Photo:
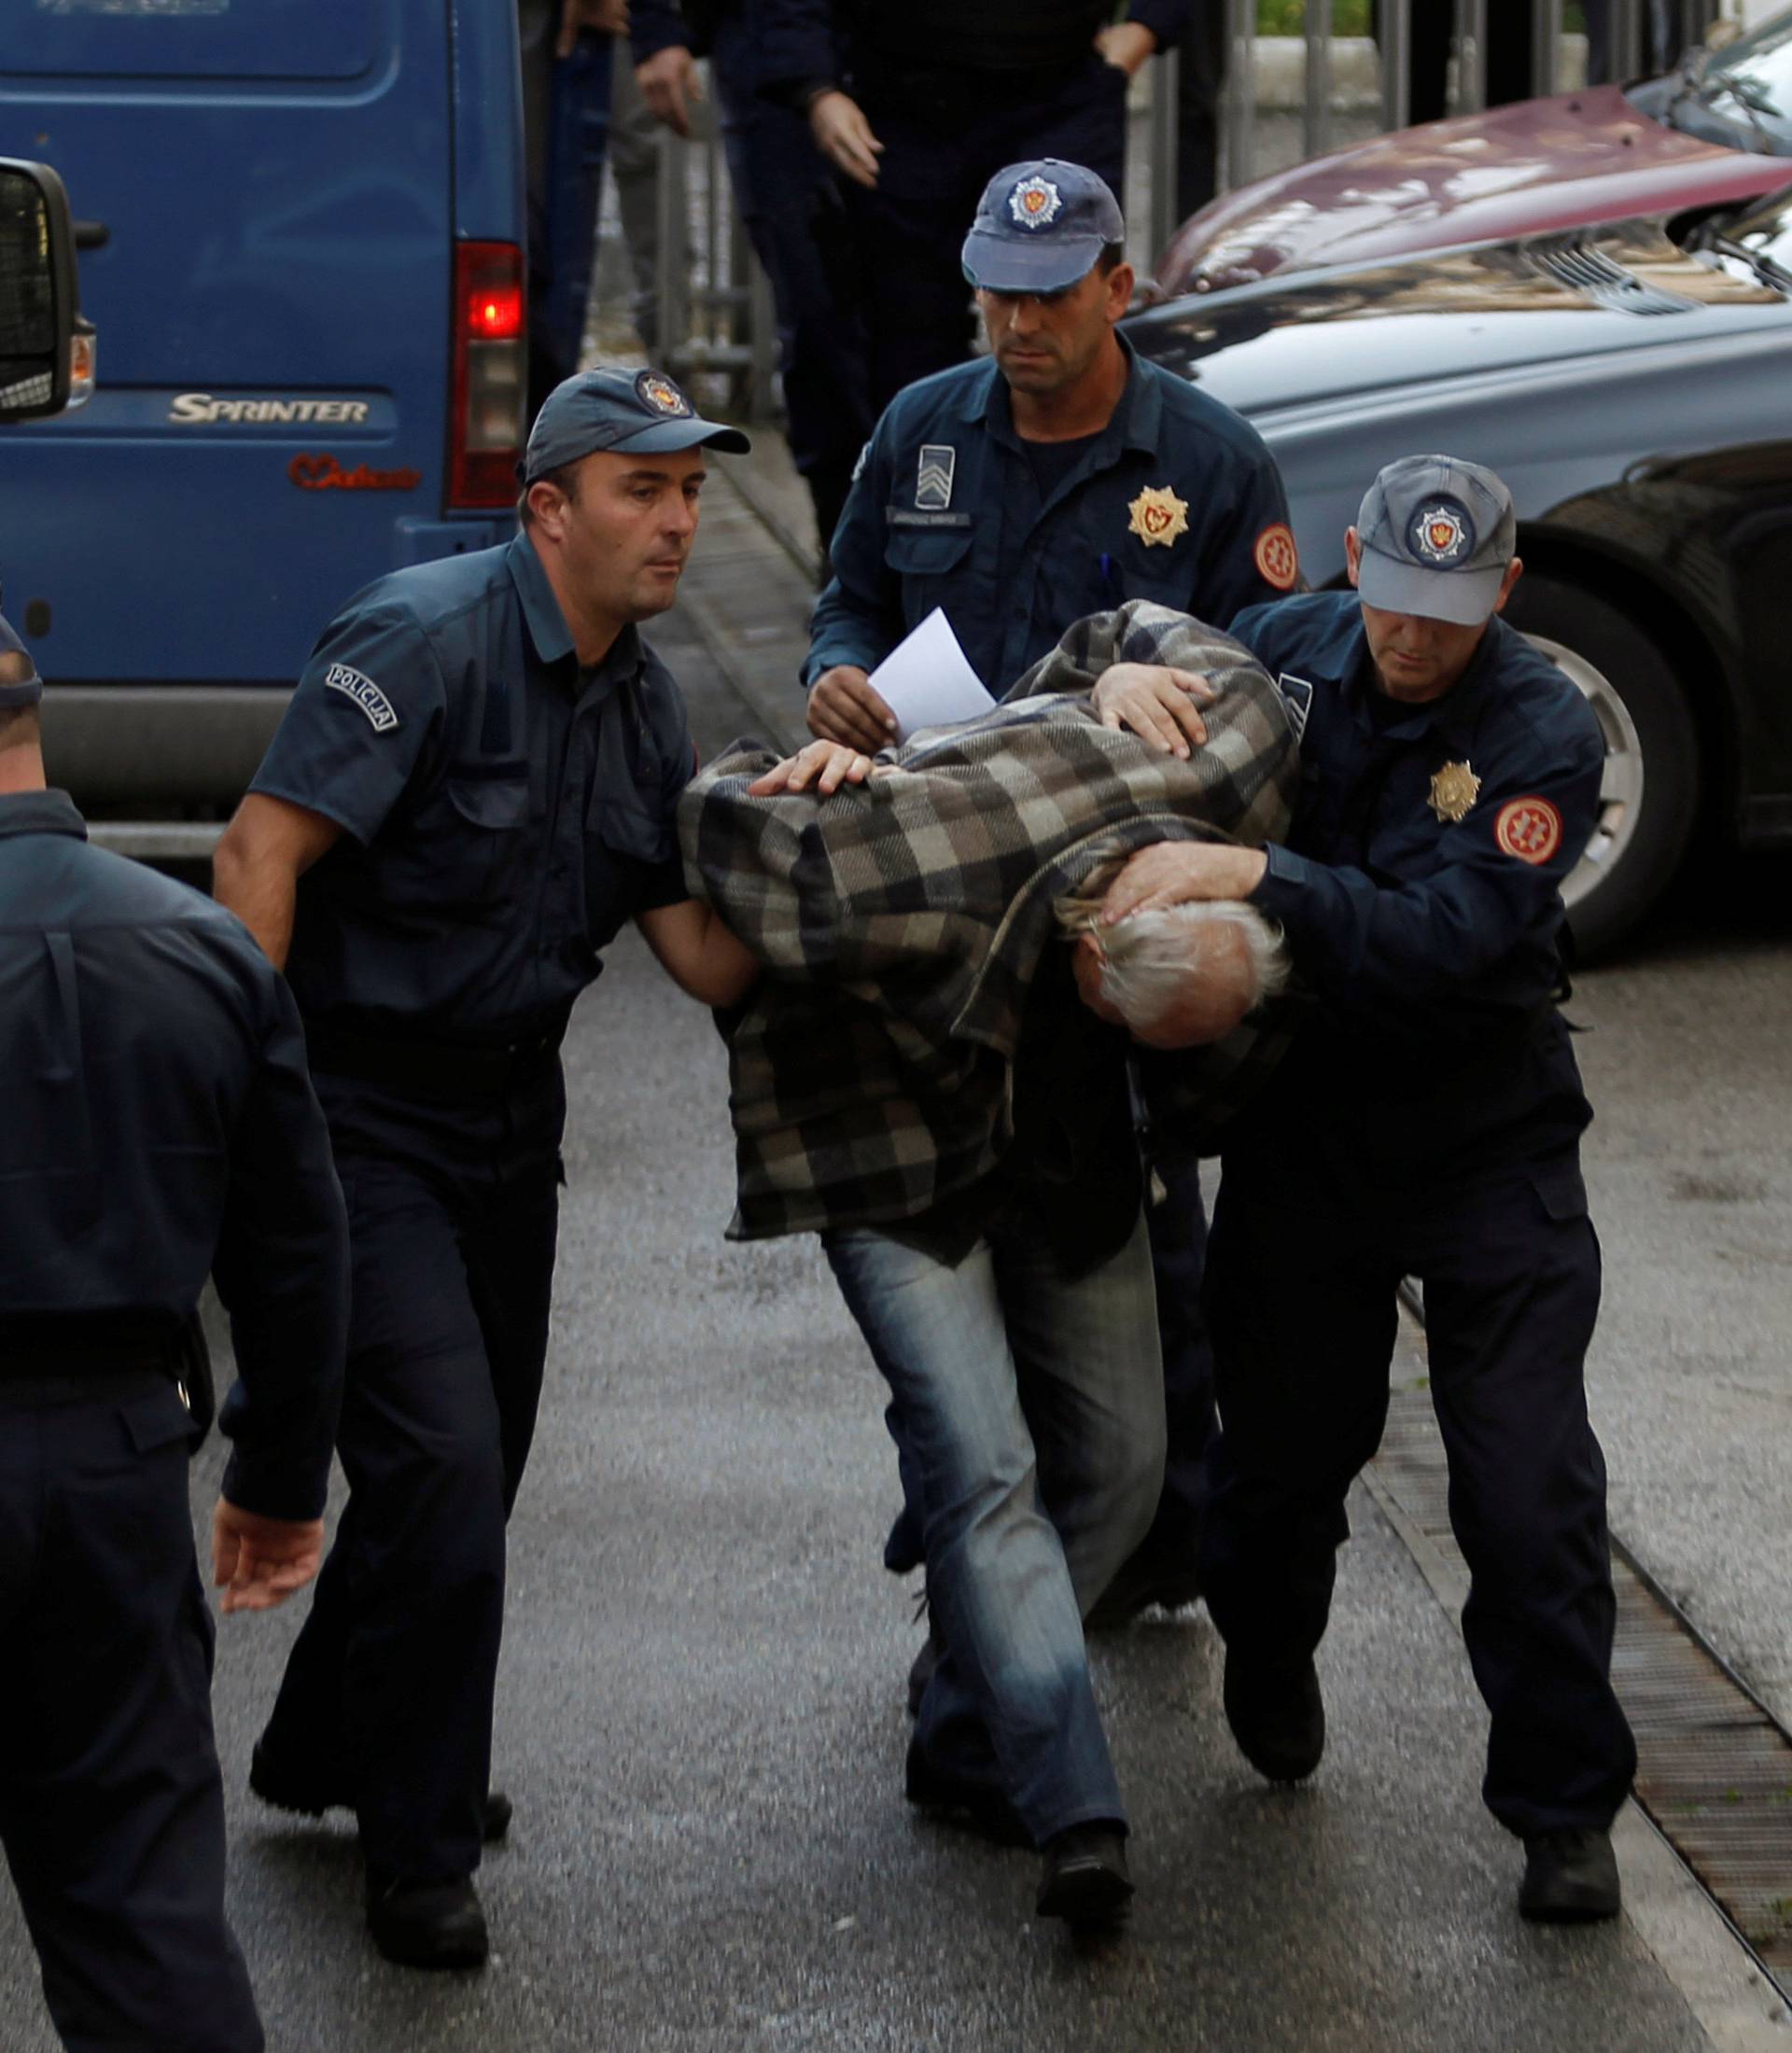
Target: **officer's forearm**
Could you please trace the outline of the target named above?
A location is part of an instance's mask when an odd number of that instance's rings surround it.
[[[226,834],[214,855],[213,894],[217,902],[240,918],[275,968],[284,970],[291,941],[296,900],[297,875],[287,868],[264,858],[259,860],[244,853]]]
[[[725,926],[712,907],[695,900],[685,900],[674,904],[640,912],[637,923],[663,968],[688,995],[711,1007],[729,1007],[743,998],[759,974],[760,963]]]

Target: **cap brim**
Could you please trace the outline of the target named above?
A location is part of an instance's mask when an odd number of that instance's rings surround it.
[[[1093,268],[1105,245],[1098,235],[1061,236],[1029,244],[973,230],[962,247],[962,267],[966,276],[975,288],[1001,293],[1040,294],[1063,290],[1082,281]]]
[[[1505,574],[1505,566],[1479,570],[1428,570],[1392,558],[1366,547],[1361,555],[1357,588],[1361,599],[1378,609],[1467,626],[1480,625],[1491,615]]]
[[[651,423],[609,445],[611,454],[668,454],[701,445],[730,454],[749,454],[751,445],[748,437],[737,428],[709,422],[694,415]]]

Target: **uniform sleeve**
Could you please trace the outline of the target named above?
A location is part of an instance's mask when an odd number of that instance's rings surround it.
[[[1383,886],[1359,868],[1329,865],[1276,845],[1269,849],[1269,868],[1250,901],[1282,926],[1302,975],[1339,1012],[1364,1020],[1410,1022],[1429,1005],[1440,1007],[1439,1027],[1449,1028],[1454,1003],[1466,993],[1496,998],[1493,973],[1529,942],[1554,936],[1561,884],[1584,850],[1595,826],[1603,749],[1592,714],[1576,703],[1549,734],[1551,749],[1514,720],[1488,761],[1476,802],[1464,818],[1440,831],[1435,872],[1422,880]],[[1547,993],[1513,989],[1510,1002],[1529,1006]]]
[[[841,72],[841,57],[831,0],[762,0],[758,17],[759,90],[769,96],[783,99],[795,88],[838,79]]]
[[[904,637],[901,580],[886,562],[886,510],[890,502],[893,438],[889,412],[885,413],[861,460],[830,551],[833,576],[817,603],[811,625],[811,645],[802,676],[805,687],[833,666],[850,663],[870,671]]]
[[[631,0],[628,18],[628,39],[633,63],[640,65],[664,49],[678,47],[693,48],[693,35],[678,0]]]
[[[1229,491],[1208,524],[1190,609],[1211,624],[1237,632],[1237,618],[1244,608],[1281,598],[1300,586],[1298,565],[1284,488],[1272,455],[1253,431],[1247,428],[1249,444],[1232,452]]]
[[[660,796],[660,817],[668,833],[671,854],[650,872],[640,897],[638,910],[651,911],[687,900],[692,894],[686,883],[678,833],[678,809],[680,797],[696,772],[697,760],[681,697],[674,689],[670,693],[669,712],[657,735],[665,765]]]
[[[325,1122],[311,1084],[298,1013],[288,988],[262,963],[267,1022],[258,1068],[231,1143],[229,1203],[212,1273],[231,1319],[238,1380],[222,1407],[220,1426],[234,1446],[222,1484],[223,1496],[245,1510],[277,1518],[306,1519],[322,1513],[341,1398],[348,1315],[349,1265],[347,1223]]]
[[[1188,23],[1191,0],[1132,0],[1126,11],[1126,20],[1147,28],[1154,34],[1159,52],[1178,46]],[[1203,0],[1203,5],[1217,5],[1219,0]]]
[[[335,821],[364,845],[372,840],[405,789],[443,714],[447,695],[434,651],[414,619],[401,608],[343,613],[325,630],[308,661],[281,723],[249,789],[296,803]]]

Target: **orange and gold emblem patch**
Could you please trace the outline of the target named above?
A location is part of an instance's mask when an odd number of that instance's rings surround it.
[[[1292,590],[1298,580],[1299,568],[1296,545],[1291,529],[1284,523],[1275,523],[1264,530],[1257,539],[1253,554],[1256,568],[1265,580],[1276,590],[1285,592]]]
[[[1496,845],[1505,852],[1533,865],[1545,864],[1557,853],[1562,839],[1562,821],[1558,808],[1545,798],[1532,796],[1512,801],[1501,808],[1495,821]]]

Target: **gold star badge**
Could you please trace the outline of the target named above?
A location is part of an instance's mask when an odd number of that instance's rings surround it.
[[[1432,778],[1428,804],[1441,822],[1459,823],[1465,817],[1477,800],[1481,781],[1466,762],[1446,763]]]
[[[1187,531],[1188,503],[1168,487],[1143,488],[1136,499],[1129,503],[1129,530],[1146,544],[1169,546]]]

